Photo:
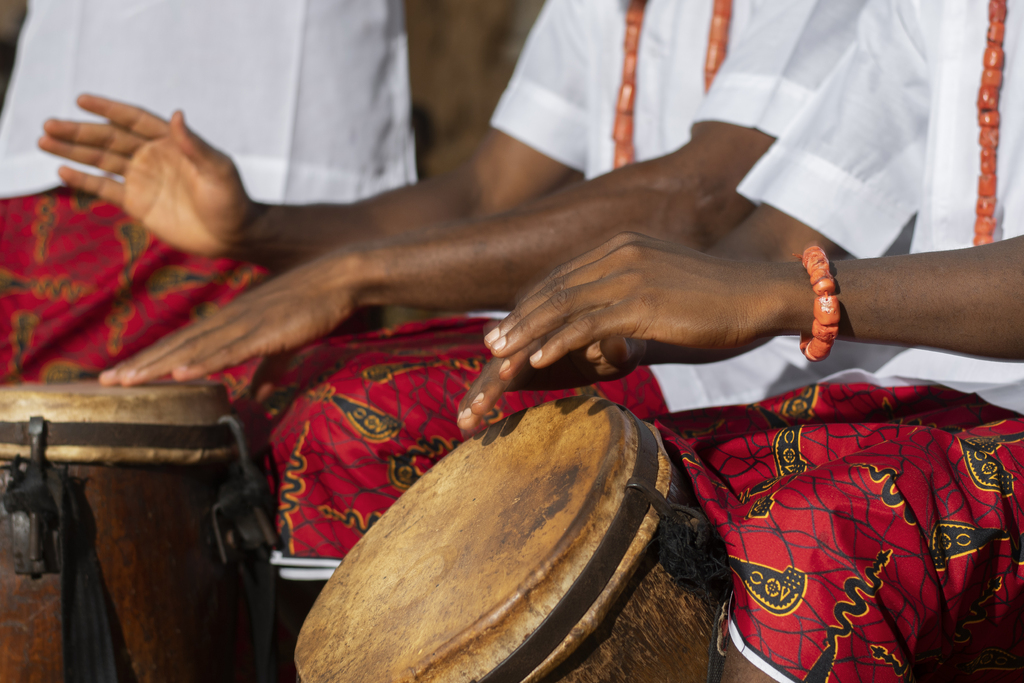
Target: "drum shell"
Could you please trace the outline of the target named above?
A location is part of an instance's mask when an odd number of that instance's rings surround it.
[[[237,568],[220,563],[210,543],[209,513],[226,470],[222,465],[183,467],[115,467],[99,465],[70,465],[67,473],[79,482],[80,502],[84,497],[84,527],[92,527],[105,590],[119,680],[143,683],[170,681],[197,683],[231,680],[233,673],[235,630],[237,619]],[[9,517],[0,504],[0,681],[58,682],[62,680],[59,574],[48,574],[36,579],[14,573]],[[0,472],[0,492],[6,490],[10,474]]]
[[[575,648],[564,661],[540,679],[540,683],[702,683],[707,680],[708,648],[712,631],[713,614],[709,606],[698,597],[678,587],[659,563],[655,545],[650,547],[624,589],[592,633],[581,643],[568,645]]]
[[[675,586],[658,563],[653,541],[660,515],[644,501],[672,495],[674,472],[656,431],[606,401],[581,397],[554,402],[513,415],[461,446],[425,475],[360,542],[325,588],[306,621],[296,651],[296,665],[304,683],[360,681],[383,683],[469,683],[474,680],[542,682],[559,681],[705,681],[712,612],[706,604]],[[588,523],[550,522],[583,489],[601,501],[586,514]],[[610,523],[611,513],[646,511],[638,526]],[[486,592],[509,576],[521,582],[496,596]],[[569,598],[568,584],[601,591]],[[587,463],[608,465],[609,478],[603,480]],[[560,629],[557,638],[536,635],[551,623]],[[623,555],[598,554],[606,546],[619,552],[623,540],[629,543]],[[509,642],[523,656],[510,668]],[[530,661],[540,653],[549,653],[545,659]],[[614,575],[606,578],[611,559]]]

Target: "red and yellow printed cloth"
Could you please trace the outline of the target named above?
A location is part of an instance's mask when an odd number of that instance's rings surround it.
[[[1020,680],[1024,667],[1024,595],[1020,490],[1024,464],[1024,417],[938,386],[886,389],[865,385],[820,385],[750,405],[668,415],[654,376],[642,369],[625,380],[579,390],[602,395],[657,423],[676,463],[689,473],[705,510],[726,541],[735,578],[734,626],[747,647],[782,677],[807,681]],[[261,405],[247,397],[253,362],[220,374],[265,461],[279,504],[277,520],[287,555],[342,557],[394,500],[461,439],[454,421],[456,405],[489,356],[481,341],[484,320],[454,319],[412,324],[393,330],[359,333],[358,322],[299,353],[276,393]],[[92,376],[188,322],[217,310],[265,275],[253,265],[187,256],[158,243],[113,205],[57,189],[34,197],[0,200],[0,367],[5,382],[65,382]],[[526,392],[506,396],[490,419],[502,416],[573,392]]]

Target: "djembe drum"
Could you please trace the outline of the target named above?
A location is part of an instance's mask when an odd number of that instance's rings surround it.
[[[302,627],[295,654],[301,683],[342,683],[568,681],[706,681],[713,611],[702,598],[678,588],[658,562],[650,543],[659,521],[649,497],[669,495],[672,468],[653,430],[623,409],[601,399],[581,397],[559,401],[517,413],[456,449],[416,483],[377,523],[354,548],[326,586]]]
[[[60,386],[26,385],[0,387],[0,475],[0,673],[0,681],[112,680],[111,667],[120,681],[223,682],[232,678],[237,607],[237,568],[219,559],[211,533],[211,512],[230,460],[236,459],[236,440],[231,427],[218,421],[231,412],[224,389],[217,384],[162,385],[131,388],[105,388],[93,383]]]

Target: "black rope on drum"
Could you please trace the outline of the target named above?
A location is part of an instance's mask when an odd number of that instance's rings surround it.
[[[644,493],[659,514],[660,520],[658,538],[660,550],[659,561],[675,583],[683,589],[702,598],[714,609],[715,617],[709,649],[708,683],[718,683],[722,680],[728,637],[723,631],[733,590],[732,576],[724,542],[701,509],[668,502],[658,491],[652,489],[643,482],[632,480],[626,485]]]

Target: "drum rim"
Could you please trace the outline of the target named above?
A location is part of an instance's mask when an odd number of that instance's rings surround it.
[[[190,425],[90,422],[56,422],[46,421],[46,447],[61,446],[120,448],[153,448],[175,450],[213,450],[231,447],[235,443],[230,427],[224,424]],[[22,422],[0,422],[0,444],[29,447],[28,421]]]
[[[503,600],[495,604],[494,611],[474,612],[479,618],[459,626],[483,634],[483,640],[475,639],[462,642],[463,636],[453,634],[451,639],[431,642],[432,655],[423,660],[410,661],[408,666],[415,666],[415,675],[409,667],[394,673],[398,680],[447,680],[444,672],[457,673],[461,655],[455,654],[465,647],[499,646],[500,651],[485,657],[487,666],[475,667],[474,680],[482,680],[500,666],[507,672],[515,659],[523,658],[517,666],[524,671],[518,678],[509,673],[499,676],[503,680],[531,680],[538,667],[548,668],[558,663],[549,661],[595,611],[610,595],[614,598],[625,584],[618,585],[632,573],[632,568],[642,555],[635,552],[641,539],[649,539],[657,525],[651,525],[653,511],[646,496],[627,487],[638,467],[642,473],[645,459],[650,463],[649,485],[664,494],[668,485],[668,461],[660,441],[648,427],[623,407],[603,397],[587,396],[574,396],[564,398],[518,412],[490,426],[486,433],[478,434],[472,441],[484,440],[487,445],[489,436],[494,437],[504,432],[504,424],[511,420],[517,426],[525,414],[556,408],[563,416],[587,405],[591,414],[602,413],[608,415],[608,443],[618,449],[624,448],[628,456],[614,456],[622,464],[615,467],[614,486],[609,489],[605,483],[597,483],[600,489],[619,490],[613,496],[614,504],[605,506],[600,532],[576,563],[571,578],[559,588],[553,602],[535,620],[531,618],[529,628],[519,630],[514,642],[493,642],[486,632],[492,632],[496,623],[490,616],[506,610],[500,609]],[[336,680],[340,674],[338,665],[351,674],[364,669],[347,667],[343,658],[338,660],[336,648],[327,644],[338,621],[336,610],[326,608],[347,604],[354,594],[350,582],[336,574],[306,619],[299,637],[296,662],[303,680]],[[635,495],[639,498],[635,528],[621,534],[625,539],[619,552],[611,554],[607,575],[600,581],[593,581],[595,565],[591,562],[598,547],[608,534],[611,523],[619,514],[624,502],[632,500]],[[586,599],[578,600],[578,592],[569,600],[579,601],[578,618],[567,618],[564,611],[569,602],[564,600],[568,589],[590,579],[594,588]],[[540,644],[545,638],[544,631],[537,628],[545,621],[552,623],[560,618],[546,619],[552,613],[562,616],[561,633],[552,635],[546,647]],[[361,542],[385,532],[384,524],[377,524]],[[354,566],[347,560],[339,571],[349,579],[346,569]],[[457,457],[457,450],[451,453],[442,464]],[[555,543],[559,546],[564,540],[567,529]],[[572,410],[566,410],[562,404],[568,402],[573,404]],[[486,629],[473,629],[477,624],[483,624]],[[360,555],[358,565],[363,566],[364,557]],[[399,499],[398,507],[410,498]],[[581,438],[588,439],[589,433],[583,433]],[[530,648],[521,646],[531,641]],[[428,475],[438,474],[435,468]],[[353,555],[361,550],[358,545]],[[367,595],[358,598],[365,601]],[[387,532],[395,531],[388,526]],[[519,594],[524,595],[521,585]]]
[[[627,488],[619,508],[602,540],[577,578],[551,611],[525,641],[489,672],[479,679],[478,683],[498,683],[503,681],[524,680],[540,666],[571,633],[601,596],[626,556],[650,509],[649,500],[638,490]],[[636,459],[629,481],[641,481],[656,488],[660,468],[659,447],[656,437],[631,412],[616,405],[631,422],[637,437]]]

